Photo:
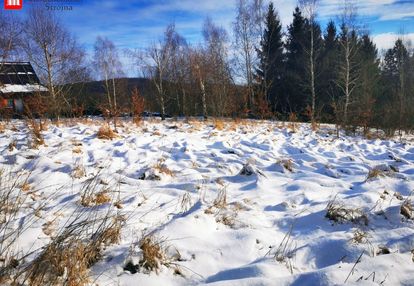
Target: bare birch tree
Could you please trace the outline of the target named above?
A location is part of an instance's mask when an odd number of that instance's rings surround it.
[[[117,48],[113,42],[106,38],[98,37],[96,40],[94,47],[94,53],[93,64],[95,70],[99,76],[99,78],[103,80],[107,97],[109,110],[111,118],[114,118],[114,127],[116,130],[116,117],[118,113],[117,94],[117,87],[116,82],[118,78],[123,76],[122,65]]]
[[[309,46],[305,47],[304,48],[309,58],[309,68],[311,99],[311,121],[313,122],[315,121],[316,99],[315,81],[316,75],[316,54],[317,52],[315,46],[315,21],[317,10],[319,0],[299,0],[300,7],[304,14],[304,16],[308,19],[309,25],[308,24],[309,29],[310,41]]]
[[[255,68],[257,64],[256,48],[259,46],[260,38],[262,34],[263,26],[264,9],[262,0],[237,0],[237,14],[236,19],[233,25],[235,40],[235,46],[238,53],[236,57],[240,69],[243,73],[243,77],[246,82],[248,91],[248,97],[246,103],[246,108],[251,109],[254,104],[254,88],[253,88]]]
[[[85,54],[78,44],[76,40],[61,23],[53,12],[48,11],[39,6],[34,6],[29,10],[24,27],[24,41],[22,41],[22,47],[29,60],[33,63],[39,74],[42,81],[46,83],[50,95],[52,112],[55,117],[59,117],[62,110],[62,104],[70,105],[66,98],[65,90],[68,79],[65,75],[68,70],[68,66],[74,67],[73,63],[82,63]]]
[[[358,39],[356,21],[356,7],[348,0],[345,3],[341,17],[341,30],[339,42],[340,46],[340,59],[338,79],[336,83],[343,94],[344,99],[343,116],[343,124],[348,124],[349,108],[352,98],[352,96],[358,85],[359,77],[359,71],[357,58],[358,54]]]
[[[162,120],[165,120],[166,116],[167,92],[167,83],[169,67],[170,68],[174,50],[173,35],[175,32],[175,24],[170,24],[167,28],[162,39],[157,42],[152,44],[144,53],[139,54],[138,59],[142,67],[142,71],[147,74],[152,81],[156,89],[158,102],[160,106],[161,116]]]

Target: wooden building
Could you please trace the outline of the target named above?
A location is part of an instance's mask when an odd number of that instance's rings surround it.
[[[0,63],[0,110],[8,112],[11,114],[21,114],[24,110],[24,102],[25,98],[32,96],[38,93],[44,93],[49,92],[47,88],[41,85],[40,81],[35,72],[32,66],[29,62],[6,62],[4,63]]]

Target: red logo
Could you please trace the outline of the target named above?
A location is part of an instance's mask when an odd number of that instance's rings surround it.
[[[7,10],[18,10],[22,9],[23,5],[23,0],[4,0],[4,8]]]

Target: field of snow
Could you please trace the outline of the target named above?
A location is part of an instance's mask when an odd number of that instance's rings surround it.
[[[82,120],[76,123],[56,125],[50,124],[43,133],[45,144],[31,149],[31,134],[24,121],[9,122],[0,135],[0,166],[2,176],[11,181],[20,176],[26,179],[16,187],[27,196],[8,228],[21,229],[13,251],[25,257],[24,263],[30,263],[46,245],[76,218],[84,215],[97,216],[110,212],[121,214],[125,220],[122,226],[120,242],[105,246],[102,257],[90,268],[90,283],[102,285],[268,285],[414,285],[414,223],[410,198],[414,189],[414,141],[407,138],[400,140],[373,140],[342,135],[338,139],[332,126],[324,126],[313,132],[308,125],[298,125],[294,133],[286,124],[268,122],[238,122],[202,123],[198,121],[145,121],[138,128],[130,122],[123,122],[114,140],[103,140],[96,137],[102,122]],[[151,271],[143,265],[142,238],[151,236],[163,253],[159,258],[159,269]],[[82,197],[93,184],[92,191],[111,198],[96,206],[81,204]],[[35,211],[35,218],[26,219]]]

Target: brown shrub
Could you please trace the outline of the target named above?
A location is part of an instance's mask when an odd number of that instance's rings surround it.
[[[104,140],[111,140],[116,138],[117,136],[117,134],[110,128],[109,124],[105,124],[99,128],[97,135],[98,138]]]
[[[166,256],[165,251],[162,246],[161,241],[157,240],[154,236],[146,236],[140,241],[139,245],[142,252],[142,258],[139,263],[139,265],[149,271],[158,271],[161,265],[166,262]]]
[[[142,97],[138,89],[138,88],[135,87],[132,92],[131,100],[132,102],[132,106],[133,122],[137,125],[139,125],[141,123],[142,117],[142,113],[144,112],[145,106],[145,101],[143,95]]]
[[[216,119],[213,121],[214,129],[222,131],[220,130],[223,130],[225,128],[225,124],[222,120],[218,119]]]

